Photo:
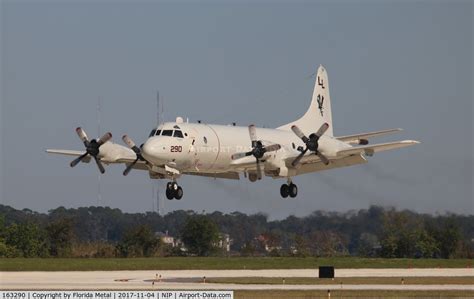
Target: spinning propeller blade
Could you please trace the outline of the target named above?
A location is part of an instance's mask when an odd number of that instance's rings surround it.
[[[83,154],[71,162],[70,165],[72,167],[74,167],[85,158],[88,154],[87,152]]]
[[[306,143],[308,139],[302,131],[295,125],[294,124],[291,128],[292,131],[301,139]]]
[[[231,158],[232,160],[236,160],[244,157],[252,155],[252,152],[246,152],[244,153],[237,153],[232,155]]]
[[[330,126],[326,123],[324,123],[318,130],[315,134],[316,134],[316,136],[320,137],[326,132],[329,127]]]
[[[86,133],[85,132],[81,127],[77,127],[79,128],[76,128],[76,132],[79,137],[83,143],[84,143],[86,147],[87,146],[89,142],[89,140]]]
[[[326,132],[329,127],[328,123],[324,123],[317,131],[316,133],[312,133],[309,138],[295,125],[292,126],[291,129],[306,145],[305,149],[300,152],[302,153],[298,155],[292,163],[293,167],[297,166],[308,150],[312,152],[319,157],[324,164],[327,165],[330,163],[329,159],[323,155],[320,151],[318,151],[319,144],[318,142],[321,136]]]
[[[124,176],[127,176],[131,170],[137,162],[139,160],[145,161],[141,153],[141,149],[138,147],[136,145],[128,135],[124,135],[122,138],[122,139],[126,145],[127,145],[134,151],[136,155],[136,159],[131,163],[127,165],[127,166],[123,173]]]
[[[308,148],[305,148],[297,157],[292,163],[292,166],[295,167],[299,162],[308,150]]]
[[[260,180],[262,179],[262,170],[259,159],[257,157],[256,162],[256,167],[257,175],[257,179]]]
[[[81,141],[83,142],[86,149],[86,152],[77,158],[72,161],[69,166],[74,167],[80,162],[87,156],[89,155],[94,158],[99,170],[102,174],[106,172],[98,156],[100,152],[99,148],[108,141],[112,138],[112,134],[109,131],[97,140],[93,139],[89,141],[88,137],[85,131],[80,127],[76,128],[76,132]]]
[[[255,147],[255,145],[257,141],[256,129],[255,125],[251,124],[253,125],[249,125],[248,130],[249,130],[249,134],[251,141],[252,147]]]
[[[100,146],[108,141],[112,138],[112,134],[109,132],[106,133],[100,138],[99,139],[97,142],[99,145]]]
[[[105,170],[102,164],[98,158],[96,157],[98,156],[93,156],[94,159],[99,169],[99,170],[102,174],[105,173]]]

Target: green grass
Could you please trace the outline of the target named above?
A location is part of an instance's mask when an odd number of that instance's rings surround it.
[[[324,279],[305,277],[291,277],[289,278],[284,278],[285,284],[324,285],[340,285],[341,283],[344,285],[375,284],[387,284],[400,285],[402,281],[400,277],[355,277],[328,279]],[[422,284],[427,285],[454,284],[461,285],[474,285],[474,277],[404,277],[403,281],[405,285],[418,285]],[[215,278],[208,277],[207,282],[212,283],[237,284],[283,284],[283,278],[265,277],[245,277]]]
[[[472,298],[474,295],[474,291],[424,291],[374,290],[333,290],[331,293],[331,298],[349,298],[353,297],[368,298],[373,298],[392,297],[396,298],[409,297],[438,298],[454,297],[461,298]],[[234,291],[234,298],[238,299],[253,298],[268,299],[285,298],[291,298],[295,299],[300,298],[328,298],[328,294],[327,291],[312,290],[291,290],[287,291],[279,290],[249,291],[244,290]]]
[[[325,265],[331,265],[337,268],[435,268],[464,268],[472,265],[472,260],[465,259],[377,259],[348,257],[328,258],[322,258],[264,257],[251,257],[247,258],[239,257],[168,257],[164,258],[48,258],[44,259],[38,258],[0,258],[0,271],[87,271],[110,270],[163,270],[196,269],[293,269],[314,268]]]

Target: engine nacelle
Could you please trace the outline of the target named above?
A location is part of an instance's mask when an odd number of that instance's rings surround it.
[[[118,160],[122,158],[127,158],[131,160],[133,160],[137,157],[133,151],[126,147],[115,143],[109,142],[105,142],[100,148],[99,156],[103,162],[108,163],[116,162]]]

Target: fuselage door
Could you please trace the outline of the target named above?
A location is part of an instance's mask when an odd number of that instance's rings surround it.
[[[194,157],[194,162],[196,170],[205,170],[212,169],[213,166],[219,153],[219,144],[217,136],[213,130],[209,126],[205,125],[199,125],[193,129],[193,133],[190,135],[194,137],[193,143],[193,147],[195,152]]]

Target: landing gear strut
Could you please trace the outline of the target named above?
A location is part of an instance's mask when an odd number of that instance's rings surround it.
[[[176,199],[179,200],[183,197],[183,190],[181,186],[180,186],[175,182],[169,182],[167,183],[166,192],[166,196],[168,200]]]
[[[280,189],[280,193],[283,198],[287,198],[289,195],[291,198],[295,198],[297,196],[298,192],[298,187],[289,180],[288,183],[289,184],[283,184]]]

